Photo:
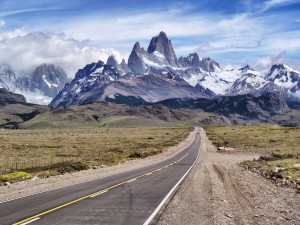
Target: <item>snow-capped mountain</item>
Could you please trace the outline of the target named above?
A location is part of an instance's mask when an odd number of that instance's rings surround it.
[[[0,88],[5,88],[7,90],[12,90],[15,86],[15,84],[18,78],[19,78],[18,75],[15,74],[11,67],[7,64],[0,64]]]
[[[117,70],[113,67],[108,65],[105,65],[101,60],[96,63],[92,63],[79,70],[76,74],[74,79],[71,82],[67,83],[60,93],[56,96],[50,104],[51,107],[55,107],[61,105],[65,106],[73,104],[78,104],[91,101],[92,97],[98,94],[95,92],[101,92],[101,88],[112,81],[117,80],[120,76]]]
[[[237,70],[240,71],[240,78],[239,78],[233,83],[231,87],[230,87],[225,91],[226,95],[236,95],[251,94],[255,96],[259,96],[260,94],[260,90],[269,82],[264,79],[262,73],[254,70],[248,64],[244,67]]]
[[[90,64],[79,70],[72,81],[66,84],[64,88],[49,105],[50,107],[65,106],[79,104],[104,100],[109,101],[131,104],[151,102],[156,102],[170,98],[193,98],[208,97],[208,96],[187,83],[186,81],[179,76],[170,72],[139,74],[126,73],[128,74],[121,76],[115,68],[100,61],[99,62]]]
[[[44,64],[39,66],[35,68],[33,72],[29,74],[21,74],[15,73],[11,67],[7,64],[0,64],[0,87],[4,88],[9,91],[20,94],[24,95],[28,103],[45,104],[49,104],[51,100],[55,97],[64,86],[68,80],[67,76],[65,72],[62,68],[52,65]]]
[[[110,56],[105,64],[101,61],[88,65],[77,72],[73,81],[67,84],[55,99],[50,104],[51,107],[64,106],[102,100],[104,100],[127,103],[148,102],[160,101],[169,98],[192,98],[213,96],[220,95],[239,95],[250,94],[258,96],[267,92],[278,92],[283,93],[284,98],[290,96],[287,92],[292,92],[284,87],[285,83],[282,80],[287,77],[295,84],[300,80],[297,71],[285,68],[286,69],[276,70],[272,67],[270,71],[256,71],[248,65],[240,69],[234,70],[223,70],[217,62],[210,58],[200,58],[197,53],[190,54],[186,57],[177,58],[171,42],[163,31],[158,34],[158,35],[152,38],[146,51],[138,42],[136,42],[129,57],[127,66],[124,59],[120,65],[116,60],[114,56]],[[273,74],[281,74],[277,76]]]
[[[281,64],[277,65],[273,65],[268,73],[266,74],[265,79],[269,81],[271,81],[279,87],[280,87],[288,92],[288,93],[300,98],[300,71],[295,70],[288,66],[284,64]]]
[[[279,92],[288,100],[295,100],[299,99],[300,95],[300,72],[293,69],[288,66],[283,64],[273,65],[269,71],[255,71],[248,66],[239,70],[242,71],[242,76],[233,83],[233,85],[226,90],[226,95],[236,95],[249,93],[255,95],[260,95],[267,92]]]
[[[255,95],[259,95],[268,91],[274,91],[281,92],[287,98],[294,96],[300,98],[300,72],[293,69],[286,65],[274,65],[270,70],[256,71],[248,65],[240,69],[234,70],[223,70],[217,62],[210,58],[202,58],[196,53],[192,53],[185,57],[177,57],[175,53],[171,42],[163,31],[158,34],[158,35],[152,38],[147,51],[139,45],[139,41],[135,44],[128,60],[128,66],[134,74],[141,74],[151,72],[171,72],[180,76],[193,86],[206,93],[210,93],[211,96],[218,95],[237,95],[250,93]]]

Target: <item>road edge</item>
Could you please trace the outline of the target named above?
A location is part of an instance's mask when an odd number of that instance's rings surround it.
[[[185,180],[188,176],[190,172],[194,167],[199,158],[202,147],[201,134],[203,131],[203,129],[199,127],[194,129],[195,132],[198,128],[198,132],[195,134],[199,134],[200,142],[200,145],[199,150],[197,156],[195,160],[191,166],[188,170],[175,185],[168,193],[166,196],[157,207],[153,212],[147,219],[144,223],[143,225],[156,225],[164,211],[168,205],[174,197],[181,186],[184,182]]]

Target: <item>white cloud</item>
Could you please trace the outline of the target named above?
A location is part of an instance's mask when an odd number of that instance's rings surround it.
[[[269,0],[265,1],[261,10],[263,12],[268,10],[272,8],[281,6],[294,4],[299,3],[299,0]]]
[[[128,54],[136,41],[140,41],[143,47],[147,47],[152,36],[157,35],[161,30],[165,31],[174,44],[174,48],[177,55],[187,55],[198,50],[200,57],[216,57],[220,63],[227,63],[242,64],[262,56],[261,63],[267,64],[268,57],[282,51],[287,51],[287,55],[291,54],[294,58],[298,56],[300,48],[299,30],[289,31],[288,21],[295,21],[298,15],[291,16],[290,13],[277,14],[257,13],[261,8],[272,8],[280,5],[293,4],[296,0],[270,0],[266,1],[244,0],[244,5],[249,11],[236,14],[223,14],[217,11],[192,14],[184,7],[164,11],[148,12],[119,12],[114,11],[97,13],[93,12],[89,14],[64,18],[63,23],[57,23],[57,20],[46,17],[39,20],[27,27],[13,31],[0,34],[0,51],[8,53],[0,55],[0,62],[4,60],[15,63],[19,68],[26,67],[45,62],[58,64],[65,68],[71,76],[87,63],[101,59],[105,61],[109,54],[114,53],[119,61],[123,57],[127,60]],[[65,36],[56,34],[27,32],[28,27],[33,31],[48,30],[56,33],[65,32]],[[81,41],[87,39],[91,39],[91,42]],[[93,45],[103,46],[104,50],[100,48]],[[21,62],[19,66],[17,59]],[[117,49],[121,54],[112,48]],[[38,7],[34,5],[33,9]]]
[[[14,31],[0,34],[0,52],[5,53],[0,55],[0,62],[10,64],[16,71],[27,71],[38,65],[45,63],[51,63],[60,66],[65,69],[69,77],[73,77],[77,70],[92,62],[100,60],[106,61],[109,55],[114,54],[119,62],[123,56],[117,51],[111,48],[108,49],[100,48],[89,45],[88,41],[80,41],[73,39],[68,39],[62,34],[45,33],[39,32],[29,33],[22,29],[18,29]]]
[[[286,60],[285,57],[286,52],[284,51],[282,52],[280,52],[277,56],[273,57],[271,57],[269,56],[258,59],[255,63],[254,61],[254,68],[258,70],[270,69],[272,65],[276,64],[280,64],[285,63]]]

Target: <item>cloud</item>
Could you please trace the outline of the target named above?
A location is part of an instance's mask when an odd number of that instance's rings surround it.
[[[269,0],[265,1],[261,10],[261,12],[263,12],[269,10],[269,9],[281,6],[290,5],[294,4],[299,3],[299,0]]]
[[[45,63],[51,63],[60,66],[65,69],[69,77],[73,77],[77,70],[92,62],[100,60],[106,61],[109,55],[114,54],[119,62],[123,56],[117,51],[111,48],[100,48],[90,45],[88,41],[79,41],[74,39],[66,38],[64,34],[60,34],[36,32],[27,32],[22,29],[18,29],[12,32],[4,33],[0,34],[0,52],[5,53],[0,55],[0,62],[10,64],[17,72],[24,71],[28,72],[36,66]]]
[[[267,58],[279,52],[286,51],[286,57],[299,58],[300,42],[300,31],[294,24],[300,16],[294,11],[275,11],[267,12],[268,9],[283,5],[294,4],[297,0],[269,0],[265,1],[245,0],[238,2],[239,10],[234,12],[229,12],[214,10],[207,10],[204,3],[203,8],[195,10],[195,6],[184,1],[184,6],[165,8],[156,6],[155,10],[144,7],[142,11],[125,5],[121,11],[119,7],[101,10],[96,7],[87,12],[80,6],[73,8],[67,3],[58,0],[45,0],[42,4],[37,1],[24,7],[19,6],[1,10],[3,14],[7,12],[23,14],[5,18],[7,32],[0,34],[0,50],[4,51],[4,45],[11,46],[16,42],[17,49],[21,49],[21,42],[28,46],[27,49],[32,48],[31,53],[27,51],[25,46],[22,51],[23,57],[12,53],[18,51],[10,49],[7,54],[23,62],[19,67],[34,64],[25,60],[25,56],[29,57],[33,55],[33,62],[37,63],[42,61],[51,62],[64,66],[71,74],[84,65],[100,58],[105,60],[110,52],[114,52],[120,58],[127,56],[136,41],[140,41],[142,47],[147,47],[151,38],[162,30],[166,32],[173,44],[177,55],[187,55],[192,52],[199,52],[200,57],[213,57],[221,63],[228,63],[240,64],[260,58]],[[35,12],[34,9],[40,10],[45,1],[47,2],[46,7],[49,11],[42,13]],[[40,36],[41,40],[33,40],[33,36],[39,31],[45,31]],[[2,55],[0,60],[16,61]],[[54,16],[52,8],[62,8]],[[12,27],[22,27],[13,31],[9,31],[10,22]],[[76,13],[70,14],[70,7],[74,10],[81,9]],[[33,10],[34,14],[28,14],[23,10]],[[85,1],[74,1],[82,4],[86,6]],[[23,17],[24,21],[17,20],[19,15]],[[39,43],[42,50],[38,51],[38,46],[35,42]],[[258,12],[264,7],[266,12],[262,13]],[[15,5],[11,1],[5,0],[11,5]],[[61,31],[66,35],[58,35]],[[121,54],[113,49],[119,50]],[[244,8],[240,9],[242,4]],[[81,41],[86,39],[90,41]],[[46,47],[43,42],[47,43]]]
[[[277,64],[281,64],[285,62],[286,61],[285,57],[286,53],[286,51],[282,51],[277,55],[273,57],[271,57],[269,56],[258,59],[255,63],[254,61],[254,68],[256,68],[258,70],[270,69],[272,65]]]

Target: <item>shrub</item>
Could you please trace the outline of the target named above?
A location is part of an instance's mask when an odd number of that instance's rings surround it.
[[[17,172],[5,174],[4,175],[0,175],[0,180],[1,182],[16,181],[24,179],[28,179],[32,178],[32,175],[28,173],[20,171],[17,171]]]

